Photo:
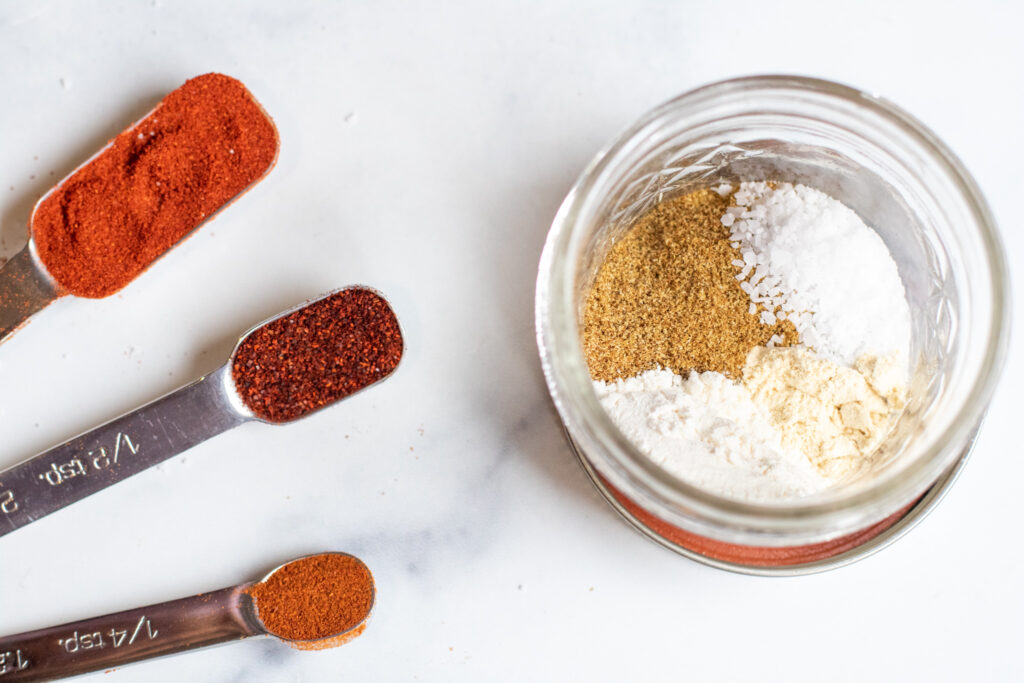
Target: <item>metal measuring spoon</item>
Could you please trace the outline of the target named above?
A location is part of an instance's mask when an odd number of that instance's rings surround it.
[[[231,370],[233,361],[247,338],[281,318],[311,308],[333,297],[353,293],[368,293],[383,307],[397,331],[398,325],[392,309],[382,295],[366,287],[349,287],[334,291],[268,319],[243,334],[226,364],[207,375],[161,398],[0,473],[0,537],[172,457],[214,436],[248,421],[282,424],[292,420],[273,422],[254,413],[237,390]],[[300,419],[392,375],[402,354],[400,350],[393,366],[384,368],[380,374],[351,392],[334,399],[329,403],[305,411],[293,419]]]
[[[114,145],[121,132],[97,152],[76,168],[41,197],[34,206],[29,221],[29,239],[25,247],[0,267],[0,343],[10,336],[33,316],[58,298],[69,295],[49,272],[40,257],[32,229],[37,211],[42,204],[67,181]],[[278,151],[265,171],[251,183],[204,218],[176,243],[147,265],[143,272],[153,265],[215,216],[266,177],[276,164]],[[170,93],[150,111],[126,128],[124,132],[133,130],[158,111]],[[252,100],[263,113],[277,135],[273,121],[253,96]]]
[[[256,584],[268,581],[275,572],[306,558],[297,558],[274,569],[260,580],[190,597],[0,638],[0,679],[5,682],[45,681],[115,667],[134,662],[255,636],[269,635],[300,649],[319,649],[341,645],[362,633],[375,601],[375,590],[371,593],[370,605],[360,621],[345,631],[314,640],[297,641],[278,636],[265,627],[258,614],[258,606],[247,592]],[[354,557],[345,553],[320,553]]]

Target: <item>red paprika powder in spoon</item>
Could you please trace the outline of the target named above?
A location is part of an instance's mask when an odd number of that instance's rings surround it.
[[[241,82],[221,74],[212,73],[193,78],[167,96],[147,117],[115,138],[110,145],[45,196],[37,206],[30,225],[41,261],[62,292],[93,299],[108,296],[123,288],[195,228],[270,170],[278,154],[278,135],[272,121]]]

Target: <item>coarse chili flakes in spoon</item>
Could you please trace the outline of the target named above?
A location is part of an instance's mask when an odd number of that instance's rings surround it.
[[[257,417],[272,422],[285,422],[314,411],[377,381],[393,370],[402,354],[403,340],[397,321],[387,302],[377,293],[368,289],[354,288],[324,300],[317,305],[305,307],[261,326],[244,338],[233,355],[232,376],[235,388],[244,403]]]

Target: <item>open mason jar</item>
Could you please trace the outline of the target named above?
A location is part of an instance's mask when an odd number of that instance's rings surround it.
[[[676,552],[718,567],[755,574],[804,574],[846,564],[880,549],[912,527],[942,497],[964,463],[991,398],[1008,345],[1008,296],[1005,258],[990,212],[973,180],[952,152],[918,121],[883,99],[832,82],[789,76],[760,76],[724,81],[686,93],[649,112],[593,160],[568,195],[553,222],[540,263],[536,300],[538,345],[546,380],[572,445],[587,472],[611,504],[637,529]],[[821,190],[849,206],[882,237],[898,266],[913,319],[907,406],[874,457],[870,473],[815,495],[776,503],[753,503],[724,498],[693,486],[661,469],[634,447],[599,405],[580,341],[586,296],[609,249],[643,214],[664,199],[701,188],[750,180],[800,183]]]

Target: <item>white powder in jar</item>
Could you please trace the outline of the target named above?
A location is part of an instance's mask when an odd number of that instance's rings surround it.
[[[782,447],[781,435],[761,408],[754,404],[746,388],[717,372],[691,373],[685,378],[663,369],[646,371],[635,377],[608,383],[596,381],[594,385],[602,406],[623,434],[654,463],[684,481],[712,493],[740,500],[765,502],[810,495],[827,487],[829,482],[803,453]]]
[[[686,378],[664,369],[647,371],[629,379],[593,383],[600,403],[622,433],[655,464],[684,481],[718,495],[751,502],[779,501],[810,495],[864,471],[903,405],[904,388],[892,383],[893,357],[862,356],[851,369],[801,348],[758,348],[749,353],[741,382],[733,381],[718,372],[691,372]]]

